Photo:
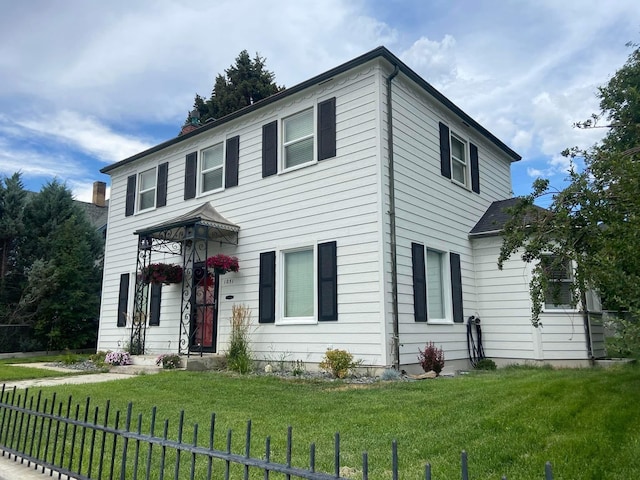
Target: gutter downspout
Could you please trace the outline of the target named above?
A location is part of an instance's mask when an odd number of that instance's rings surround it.
[[[393,366],[398,372],[400,369],[400,353],[399,330],[398,307],[398,285],[397,262],[396,233],[395,204],[395,188],[394,165],[393,142],[392,99],[392,86],[391,82],[395,78],[399,71],[398,65],[394,65],[394,71],[386,78],[387,96],[388,156],[389,194],[389,207],[390,229],[391,268],[392,292],[392,321],[393,327],[392,346],[394,359],[393,360]]]

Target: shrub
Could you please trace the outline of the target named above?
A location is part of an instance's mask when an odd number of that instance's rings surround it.
[[[129,365],[132,363],[130,355],[128,352],[108,352],[105,357],[105,363],[111,365],[117,366],[124,365]]]
[[[424,350],[419,350],[418,361],[425,372],[434,371],[437,375],[441,372],[444,366],[445,362],[443,350],[435,346],[432,341],[426,345]]]
[[[477,370],[492,370],[490,371],[496,370],[497,367],[495,362],[492,360],[487,358],[483,358],[476,363],[474,367]]]
[[[65,352],[64,357],[63,357],[61,362],[66,365],[72,365],[77,363],[81,361],[81,357],[68,349],[66,349]]]
[[[181,359],[179,355],[175,354],[162,354],[157,357],[156,362],[155,362],[157,366],[161,366],[165,369],[175,369],[181,367]]]
[[[231,337],[228,351],[226,355],[227,365],[230,370],[243,374],[250,372],[254,363],[251,358],[249,335],[251,311],[246,305],[235,305],[232,307],[231,326]]]
[[[331,374],[335,378],[344,378],[358,366],[360,362],[354,362],[352,354],[345,350],[335,349],[327,349],[327,350],[323,359],[319,366],[323,370]]]
[[[401,375],[399,371],[394,369],[385,369],[382,373],[380,377],[381,381],[396,381],[401,379]]]
[[[89,356],[89,360],[95,365],[99,367],[101,367],[105,365],[105,358],[107,354],[107,352],[103,351],[97,351],[96,353]]]

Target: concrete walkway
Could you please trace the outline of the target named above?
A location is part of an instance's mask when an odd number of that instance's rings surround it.
[[[46,363],[30,363],[26,364],[12,364],[16,366],[45,369],[78,374],[60,377],[52,377],[17,381],[5,383],[5,391],[15,388],[20,389],[46,387],[67,384],[82,384],[104,382],[130,378],[142,372],[149,373],[157,373],[161,368],[131,365],[124,367],[113,367],[111,372],[87,374],[77,370],[47,365]],[[0,452],[4,453],[4,456],[0,455],[0,480],[41,480],[49,477],[49,470],[46,468],[43,476],[41,467],[37,472],[32,464],[29,468],[26,462],[20,463],[21,459],[5,453],[0,447]],[[73,478],[62,475],[61,479]]]

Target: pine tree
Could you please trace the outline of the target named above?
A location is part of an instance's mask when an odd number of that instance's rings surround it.
[[[284,89],[283,85],[279,87],[275,82],[275,74],[266,69],[266,59],[257,54],[252,60],[247,51],[243,50],[236,59],[235,64],[226,69],[224,75],[217,74],[210,98],[206,100],[198,94],[194,98],[194,109],[198,112],[200,123],[204,124],[209,118],[218,119],[270,96]],[[186,122],[188,123],[192,120],[190,115]]]

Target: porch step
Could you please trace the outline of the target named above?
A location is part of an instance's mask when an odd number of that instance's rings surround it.
[[[201,356],[192,355],[187,358],[186,356],[181,357],[183,365],[187,370],[192,371],[220,370],[226,368],[226,358],[224,355],[216,354],[204,354]]]

